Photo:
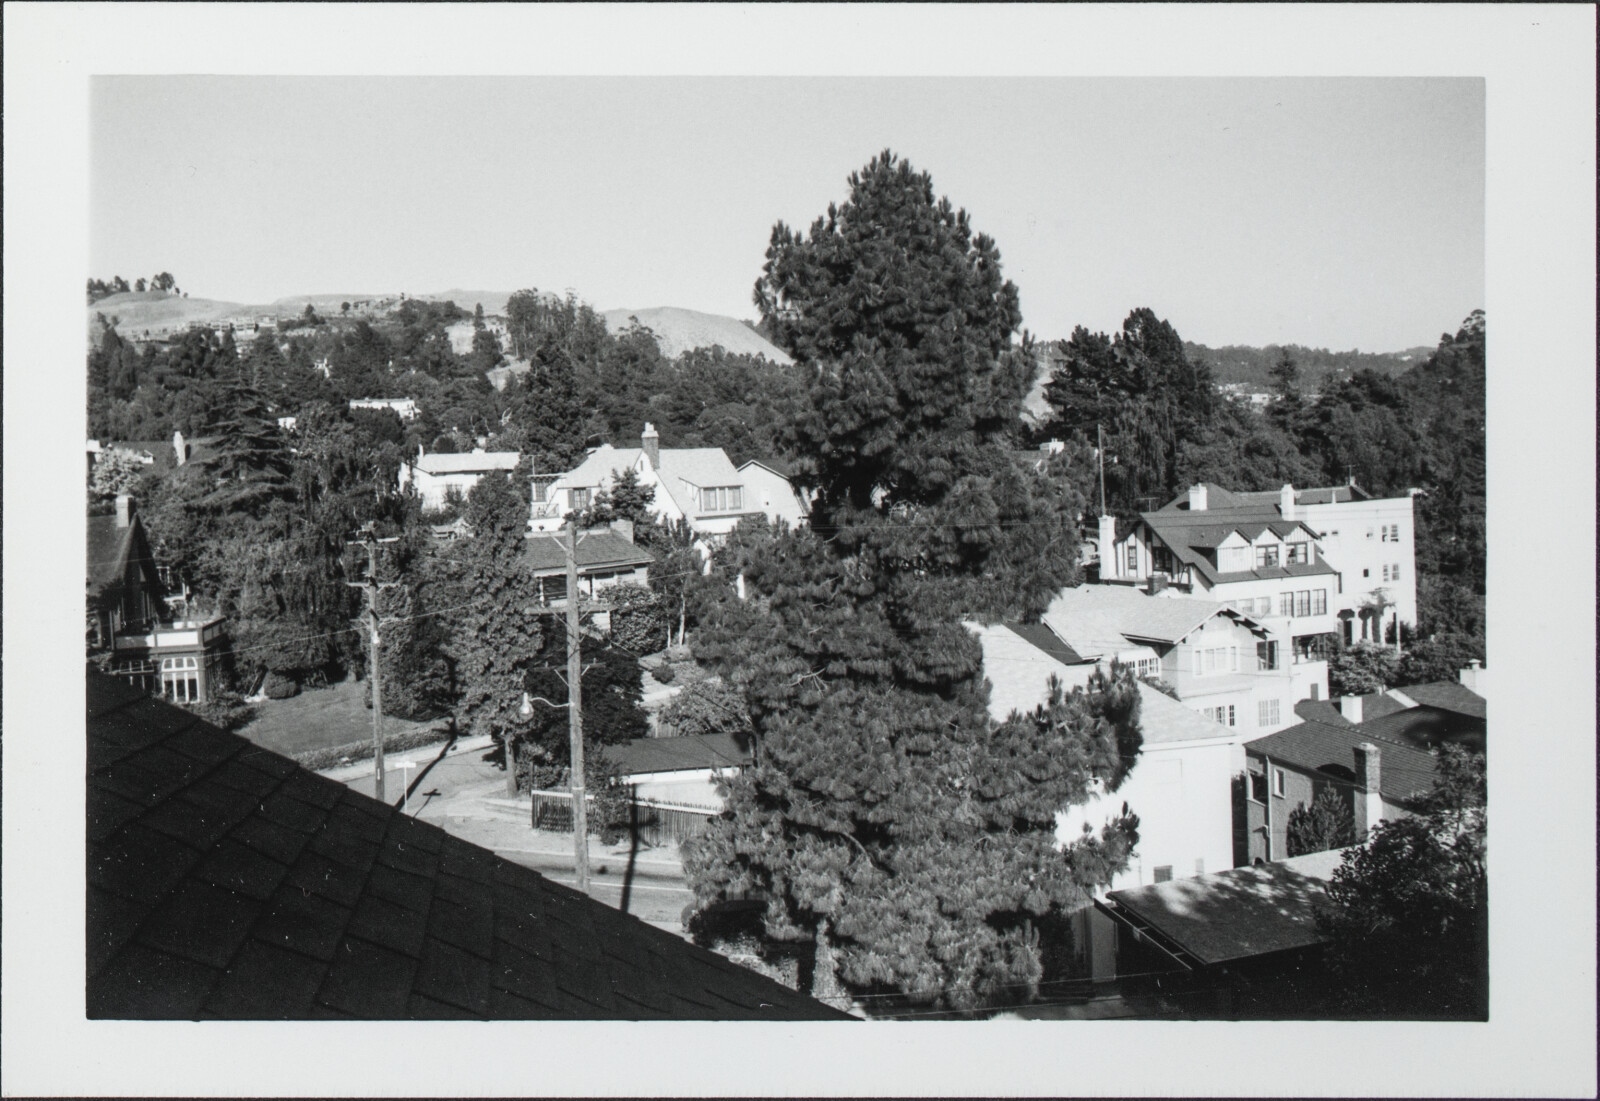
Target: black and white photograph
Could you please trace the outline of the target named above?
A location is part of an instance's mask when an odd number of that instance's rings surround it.
[[[60,12],[18,4],[7,44],[6,728],[6,955],[8,1040],[46,1003],[89,1058],[26,1052],[13,1093],[903,1094],[1590,1095],[1594,1087],[1594,154],[1591,8],[1107,8],[327,5],[107,6]],[[12,86],[49,67],[51,25],[81,29],[54,105]],[[14,291],[55,220],[75,235],[27,294],[52,312],[25,317]],[[51,120],[66,126],[65,197],[37,191]],[[68,589],[78,553],[86,565],[82,636]],[[1572,118],[1540,113],[1554,90],[1577,86]],[[1142,63],[1128,36],[1149,33],[1163,64]]]

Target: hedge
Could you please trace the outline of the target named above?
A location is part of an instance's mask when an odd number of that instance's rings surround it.
[[[371,758],[374,752],[373,743],[368,741],[325,748],[294,755],[292,759],[301,766],[313,771],[320,771]],[[441,728],[431,728],[426,730],[405,732],[385,737],[385,752],[396,752],[454,740],[449,731]]]

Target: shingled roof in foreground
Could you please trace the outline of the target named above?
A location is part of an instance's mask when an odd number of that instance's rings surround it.
[[[607,1019],[846,1020],[845,1014],[341,785],[92,671],[88,680],[88,786],[87,1015],[93,1019]]]

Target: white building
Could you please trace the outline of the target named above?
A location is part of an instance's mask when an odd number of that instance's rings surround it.
[[[579,466],[563,475],[535,477],[532,489],[531,526],[534,531],[551,531],[561,526],[567,513],[589,509],[600,492],[609,490],[624,471],[634,470],[640,484],[656,489],[650,510],[662,522],[684,521],[696,533],[710,536],[727,535],[746,516],[765,515],[774,520],[792,507],[775,494],[771,512],[762,502],[768,499],[747,487],[745,475],[735,468],[721,448],[661,448],[655,427],[647,423],[638,448],[616,448],[609,443],[591,451]],[[778,474],[767,467],[760,484]]]
[[[408,486],[413,486],[421,498],[423,510],[434,511],[444,507],[453,489],[464,499],[487,472],[514,471],[520,459],[519,452],[488,452],[479,448],[467,453],[420,453],[415,461],[402,464],[398,475],[399,487],[403,493]]]
[[[367,399],[351,399],[348,404],[351,410],[362,409],[391,409],[404,421],[415,419],[420,413],[414,398],[369,398]],[[321,367],[320,363],[316,366]]]
[[[809,515],[809,506],[792,482],[793,471],[779,460],[749,460],[737,469],[743,480],[749,505],[761,511],[775,523],[782,521],[792,528],[803,526]]]
[[[1140,723],[1144,741],[1136,762],[1118,789],[1061,811],[1057,817],[1057,838],[1064,845],[1081,836],[1085,825],[1097,832],[1120,813],[1124,802],[1140,819],[1138,844],[1129,867],[1106,889],[1117,889],[1196,875],[1233,867],[1232,780],[1245,769],[1243,742],[1253,731],[1225,727],[1145,684],[1140,684]],[[1094,666],[1068,661],[1071,652],[1045,625],[968,625],[983,646],[985,672],[991,684],[990,717],[1000,723],[1014,712],[1026,713],[1046,702],[1052,676],[1068,690],[1085,684]]]

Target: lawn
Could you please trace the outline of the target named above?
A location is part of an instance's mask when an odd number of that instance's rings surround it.
[[[352,679],[328,687],[305,689],[297,696],[282,700],[269,700],[256,705],[256,717],[239,730],[240,735],[259,745],[290,756],[314,750],[367,741],[372,738],[372,713],[364,704],[365,683]],[[444,719],[431,723],[410,721],[386,715],[383,721],[383,731],[387,739],[397,734],[427,729],[431,726],[444,727]]]

